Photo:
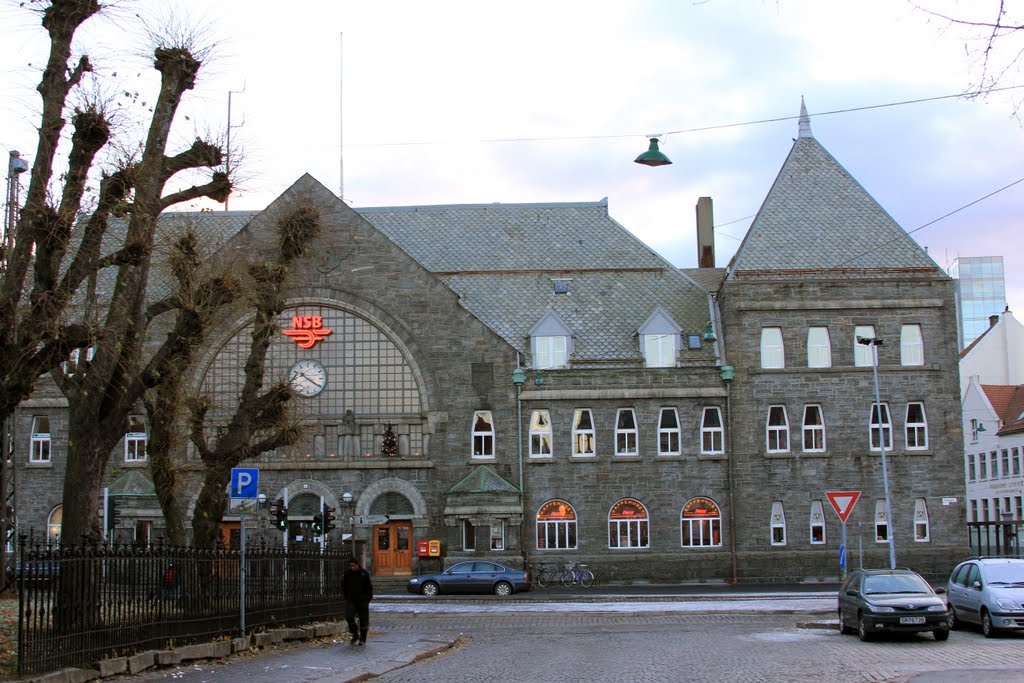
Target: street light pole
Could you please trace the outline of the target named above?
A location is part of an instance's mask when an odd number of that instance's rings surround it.
[[[355,559],[355,538],[354,534],[355,528],[353,512],[355,511],[350,509],[353,499],[353,494],[347,491],[342,494],[342,500],[346,506],[346,510],[350,512],[349,516],[350,522],[351,555],[351,559]]]
[[[894,541],[894,526],[891,511],[890,493],[888,480],[884,423],[882,419],[882,405],[880,399],[877,366],[878,368],[878,346],[883,345],[883,340],[876,337],[867,338],[857,336],[857,344],[872,346],[872,363],[875,397],[875,403],[879,428],[879,443],[881,455],[887,533],[889,548],[890,569],[896,569],[896,563]]]

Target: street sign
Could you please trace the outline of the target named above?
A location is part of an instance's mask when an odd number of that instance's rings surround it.
[[[229,495],[230,498],[254,499],[258,497],[258,486],[259,470],[256,468],[232,468]]]
[[[831,505],[839,517],[841,521],[845,524],[861,494],[861,491],[836,491],[825,493]]]
[[[352,517],[352,521],[353,525],[377,525],[389,523],[389,516],[385,515],[357,515]]]

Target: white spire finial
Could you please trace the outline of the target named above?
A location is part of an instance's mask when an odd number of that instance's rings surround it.
[[[805,105],[803,95],[801,97],[800,113],[798,123],[798,138],[813,138],[813,134],[810,125],[810,119]]]

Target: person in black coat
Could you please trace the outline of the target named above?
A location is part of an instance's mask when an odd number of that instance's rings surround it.
[[[351,645],[361,644],[365,645],[369,627],[369,604],[373,597],[373,587],[369,573],[359,565],[358,561],[354,558],[349,560],[348,567],[342,578],[342,589],[343,595],[346,600],[345,615],[351,637]],[[358,616],[358,630],[356,621]]]

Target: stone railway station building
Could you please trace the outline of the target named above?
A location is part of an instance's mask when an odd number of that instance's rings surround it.
[[[832,579],[839,575],[840,524],[825,495],[830,491],[862,492],[847,524],[849,565],[886,566],[890,533],[901,564],[938,577],[965,551],[962,446],[953,283],[815,138],[803,111],[797,140],[729,267],[714,268],[710,202],[698,203],[700,268],[678,270],[610,218],[607,202],[434,206],[352,209],[309,175],[305,175],[262,212],[165,214],[167,228],[188,220],[217,245],[213,258],[228,262],[272,248],[275,218],[297,202],[318,207],[325,229],[289,279],[288,306],[268,356],[267,379],[289,378],[296,395],[292,402],[306,426],[302,444],[262,454],[244,466],[259,468],[259,492],[288,503],[288,531],[271,530],[266,513],[246,525],[249,534],[292,545],[348,542],[350,515],[386,517],[386,523],[355,526],[353,543],[375,576],[406,576],[468,558],[550,564],[583,561],[603,580],[646,582],[785,582]],[[59,536],[67,409],[57,390],[42,386],[15,416],[18,531]],[[148,471],[142,410],[110,465],[108,494],[121,504],[117,540],[156,541],[164,525]],[[219,320],[188,387],[228,407],[239,389],[253,319],[241,313]],[[194,501],[201,478],[198,456],[183,446],[180,465]],[[337,509],[338,528],[318,537],[311,522],[324,506]],[[856,336],[884,339],[877,349],[881,410],[875,406],[872,347],[857,344]],[[884,445],[892,498],[892,520],[885,513],[881,465]],[[420,557],[419,541],[440,540],[441,557]],[[238,516],[226,514],[224,539],[238,538]]]

